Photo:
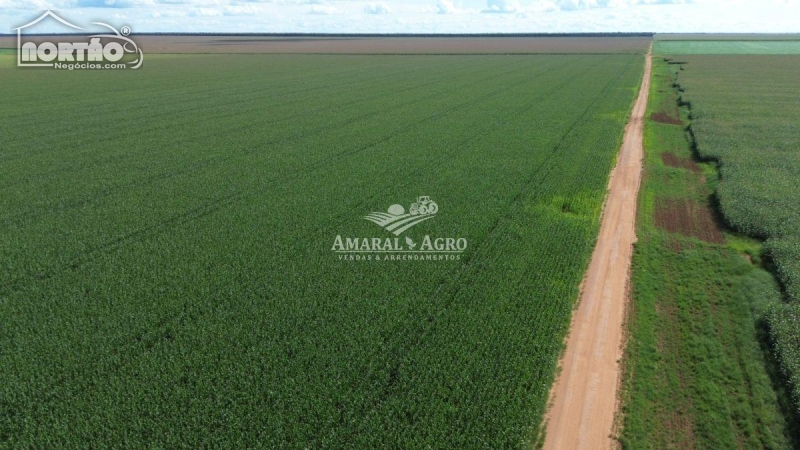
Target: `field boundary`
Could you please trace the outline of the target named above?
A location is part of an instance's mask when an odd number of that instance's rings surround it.
[[[619,404],[624,337],[623,331],[629,292],[630,267],[634,244],[636,240],[635,227],[638,194],[642,173],[643,143],[643,127],[649,91],[652,62],[652,45],[646,56],[641,86],[627,125],[618,159],[609,179],[607,196],[604,203],[598,239],[582,284],[579,302],[573,314],[564,352],[550,397],[551,406],[546,416],[544,449],[607,449],[616,446],[613,437]]]

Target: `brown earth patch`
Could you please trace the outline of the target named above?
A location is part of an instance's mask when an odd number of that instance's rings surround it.
[[[686,169],[696,173],[702,172],[700,166],[696,164],[693,160],[686,158],[681,158],[674,154],[669,152],[662,152],[660,155],[662,162],[669,167],[673,167]]]
[[[682,125],[683,123],[679,118],[671,116],[666,113],[662,112],[659,112],[651,114],[650,119],[656,122],[661,123],[675,125]]]
[[[695,438],[693,419],[690,412],[691,404],[691,400],[687,400],[687,404],[682,410],[677,408],[673,411],[673,415],[666,428],[673,431],[673,440],[677,448],[682,448],[687,449],[696,448],[696,436]]]
[[[693,242],[675,237],[676,238],[670,238],[667,243],[668,247],[672,252],[676,253],[680,253],[685,250],[691,250],[695,248],[695,246]]]
[[[678,233],[705,241],[719,244],[724,243],[724,236],[714,220],[712,212],[708,206],[692,201],[684,199],[662,199],[657,201],[655,217],[655,223],[657,227],[673,233]]]

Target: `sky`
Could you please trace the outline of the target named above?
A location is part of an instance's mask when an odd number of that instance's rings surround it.
[[[99,21],[119,27],[128,26],[135,32],[252,32],[397,33],[489,33],[626,32],[644,31],[659,32],[766,32],[775,33],[800,32],[800,0],[433,0],[73,0],[0,0],[0,33],[15,33],[12,29],[30,22],[46,10],[51,10],[72,23],[82,26]],[[54,25],[45,25],[35,32],[60,32]]]

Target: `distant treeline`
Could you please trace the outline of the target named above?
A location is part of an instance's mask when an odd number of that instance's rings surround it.
[[[152,33],[132,33],[133,35],[144,36],[244,36],[251,37],[255,36],[262,37],[303,37],[316,38],[320,37],[337,38],[368,38],[373,37],[390,38],[394,37],[403,38],[431,37],[476,38],[540,37],[601,37],[605,38],[612,37],[653,37],[655,33],[648,32],[626,33],[621,32],[617,33],[510,33],[458,34],[414,33],[388,33],[384,34],[376,33],[260,33],[186,33],[154,32]],[[80,33],[44,33],[40,34],[26,34],[26,36],[73,35],[83,35]],[[11,34],[0,34],[0,36],[16,36]]]

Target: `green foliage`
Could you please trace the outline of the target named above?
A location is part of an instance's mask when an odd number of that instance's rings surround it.
[[[794,58],[736,57],[687,57],[686,70],[680,71],[678,80],[692,104],[692,127],[700,157],[719,159],[721,178],[718,188],[719,204],[726,220],[733,228],[750,235],[767,239],[767,249],[772,252],[781,279],[791,299],[800,300],[797,262],[800,258],[800,191],[795,188],[800,174],[800,154],[797,150],[800,140],[796,125],[800,118],[800,111],[797,107],[800,91],[794,75],[800,67],[800,61]]]
[[[773,307],[767,315],[768,322],[776,352],[779,356],[782,370],[793,386],[793,395],[795,399],[796,413],[800,417],[800,305],[794,304],[790,305],[784,304]]]
[[[598,213],[642,68],[642,55],[504,56],[156,55],[138,71],[74,71],[0,69],[0,190],[0,447],[109,447],[512,448],[535,439],[578,288],[598,232]],[[330,251],[335,235],[388,236],[362,216],[428,194],[439,203],[439,215],[406,233],[418,242],[423,234],[467,237],[470,248],[460,261],[441,263],[342,262]]]
[[[699,156],[719,160],[721,178],[718,189],[719,206],[727,222],[734,228],[749,235],[766,239],[764,248],[789,300],[796,304],[800,301],[800,190],[796,189],[800,172],[800,136],[796,127],[800,119],[800,88],[796,81],[796,74],[800,68],[800,60],[792,57],[751,57],[685,57],[685,70],[679,72],[678,82],[685,91],[685,98],[691,101],[693,117],[692,124]],[[784,368],[798,367],[797,353],[787,352],[786,333],[773,335]],[[796,376],[793,380],[795,392],[798,388]]]
[[[794,40],[749,40],[745,41],[725,40],[699,39],[697,40],[655,40],[654,45],[654,54],[663,55],[724,55],[728,54],[735,55],[796,55],[800,54],[800,41]]]
[[[671,125],[648,120],[645,124],[645,176],[642,184],[637,232],[639,238],[633,260],[632,283],[633,290],[623,391],[624,424],[620,438],[623,448],[637,449],[696,448],[791,448],[790,425],[783,412],[780,398],[773,388],[767,358],[761,347],[758,321],[765,311],[780,301],[780,293],[773,276],[748,262],[738,251],[758,248],[751,240],[739,237],[730,244],[713,244],[656,227],[653,220],[663,198],[702,202],[711,194],[709,173],[668,166],[660,158],[665,151],[682,160],[691,160],[692,152],[682,125]],[[670,69],[662,60],[656,59],[648,115],[673,108],[677,102]]]

